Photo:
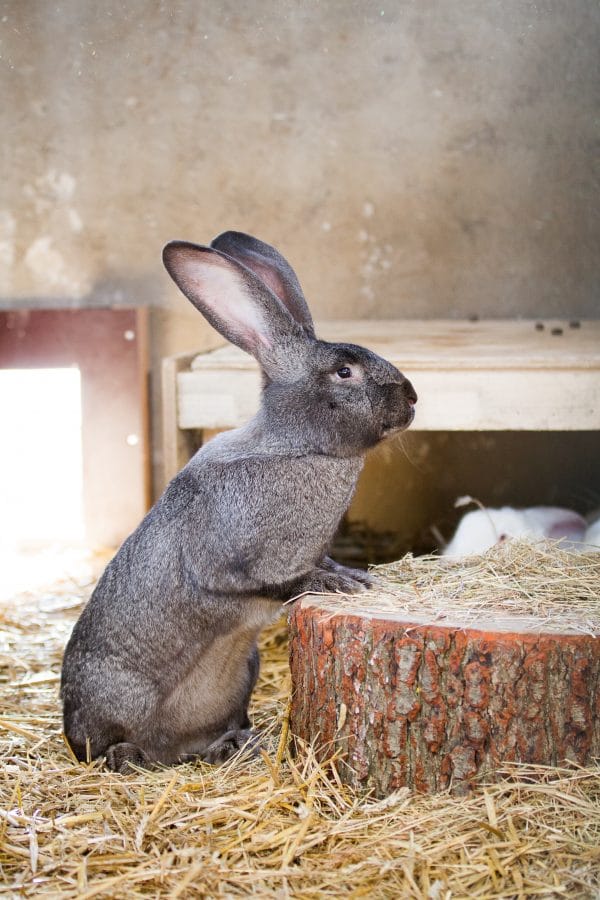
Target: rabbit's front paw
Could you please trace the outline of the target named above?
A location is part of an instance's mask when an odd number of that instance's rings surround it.
[[[108,747],[105,754],[106,764],[109,770],[122,774],[132,774],[136,771],[134,767],[148,769],[152,768],[152,762],[145,752],[135,744],[126,742],[122,742]]]
[[[230,730],[225,733],[206,748],[200,755],[202,760],[214,765],[225,762],[240,751],[255,757],[259,753],[261,735],[256,731],[249,729]]]
[[[329,557],[325,557],[321,567],[329,571],[343,576],[360,585],[354,590],[361,590],[365,588],[370,588],[378,584],[378,579],[374,576],[364,570],[346,566],[338,563]]]
[[[366,572],[345,567],[326,559],[322,565],[318,567],[302,580],[298,593],[340,593],[349,594],[361,592],[371,586],[374,582]]]

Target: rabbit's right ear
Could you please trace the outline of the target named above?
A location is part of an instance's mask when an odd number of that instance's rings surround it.
[[[284,257],[272,246],[250,235],[240,232],[228,231],[221,234],[210,243],[212,247],[238,261],[255,273],[279,299],[298,323],[302,326],[310,337],[315,337],[313,320],[307,303],[294,270]]]
[[[182,241],[171,241],[163,249],[163,262],[168,272],[183,293],[219,333],[242,349],[256,357],[263,369],[270,378],[297,378],[298,366],[306,356],[308,339],[303,330],[279,300],[255,273],[214,248],[201,246]]]

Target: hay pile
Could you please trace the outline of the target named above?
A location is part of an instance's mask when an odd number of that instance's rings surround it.
[[[254,723],[268,732],[264,757],[249,761],[237,760],[218,769],[201,764],[124,777],[73,762],[61,737],[57,694],[61,653],[71,626],[90,590],[85,585],[65,584],[42,596],[22,598],[0,613],[1,766],[0,809],[0,892],[19,897],[258,897],[495,898],[543,896],[593,897],[600,893],[600,769],[511,767],[498,784],[484,786],[467,798],[411,795],[403,790],[381,802],[357,797],[339,783],[335,763],[319,765],[309,748],[292,758],[287,745],[286,719],[289,685],[284,621],[265,633],[262,644],[262,672],[253,703]],[[426,563],[408,560],[401,564],[401,580],[412,570],[418,586]],[[560,563],[551,570],[559,578]]]
[[[377,611],[381,616],[389,613],[409,619],[443,624],[456,623],[465,628],[491,622],[500,630],[532,628],[544,632],[600,635],[600,552],[582,547],[582,552],[561,549],[556,542],[544,541],[536,542],[511,540],[500,544],[483,554],[459,560],[448,557],[424,556],[413,558],[410,554],[397,562],[376,567],[373,571],[382,582],[376,589],[344,600],[344,611]]]

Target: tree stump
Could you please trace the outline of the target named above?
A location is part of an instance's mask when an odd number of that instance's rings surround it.
[[[356,788],[368,788],[381,797],[404,785],[423,793],[451,787],[455,792],[466,792],[478,776],[493,776],[504,761],[554,765],[570,759],[584,766],[600,754],[600,619],[590,620],[590,605],[586,604],[578,625],[577,610],[569,609],[568,622],[554,621],[547,611],[516,616],[514,596],[508,616],[505,611],[450,609],[450,602],[444,597],[442,572],[439,609],[427,593],[396,609],[389,601],[395,587],[388,584],[384,607],[376,590],[355,598],[311,596],[298,601],[291,616],[292,732],[306,742],[314,743],[322,760],[338,753],[338,769],[343,780]],[[596,589],[597,610],[600,614],[600,598]]]

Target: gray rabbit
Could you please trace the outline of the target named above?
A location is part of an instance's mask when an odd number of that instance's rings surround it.
[[[256,640],[261,629],[279,615],[282,603],[307,591],[359,592],[372,582],[367,573],[337,564],[325,553],[350,500],[367,450],[412,423],[416,394],[410,382],[391,364],[363,347],[317,340],[311,316],[294,271],[276,249],[246,234],[226,231],[207,247],[177,240],[167,244],[162,254],[166,269],[188,299],[224,337],[257,358],[263,375],[262,403],[256,416],[241,428],[218,435],[194,455],[108,565],[73,630],[64,655],[61,687],[66,737],[79,760],[104,756],[110,770],[127,773],[131,764],[148,767],[200,758],[211,763],[224,761],[244,745],[255,746],[260,738],[251,728],[246,709],[260,668]]]

